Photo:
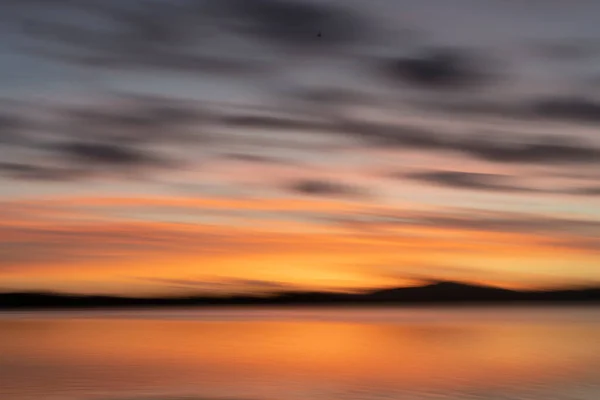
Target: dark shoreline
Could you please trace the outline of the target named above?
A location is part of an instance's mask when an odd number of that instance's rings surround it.
[[[37,311],[50,310],[115,309],[141,309],[145,308],[158,309],[181,308],[243,308],[248,307],[271,308],[306,307],[315,308],[333,307],[356,308],[387,307],[499,307],[519,307],[600,305],[600,288],[591,288],[545,291],[521,291],[451,282],[440,282],[418,287],[385,289],[357,294],[314,292],[289,292],[275,293],[268,296],[241,296],[219,297],[195,296],[160,298],[143,298],[108,296],[86,296],[49,293],[0,293],[0,310],[33,310]]]
[[[312,309],[317,310],[322,309],[352,310],[385,309],[396,310],[409,309],[478,309],[511,309],[528,308],[532,309],[555,308],[596,308],[600,309],[600,301],[593,302],[523,302],[501,303],[430,303],[426,304],[420,303],[398,304],[359,304],[355,303],[325,304],[290,304],[284,305],[278,304],[262,305],[250,304],[198,305],[176,306],[171,305],[141,306],[87,306],[65,307],[32,307],[0,308],[0,314],[4,313],[37,312],[66,312],[89,311],[95,312],[124,311],[154,311],[175,310],[179,311],[186,310],[216,310],[229,311],[245,309],[256,310],[291,310],[298,309],[307,310]]]

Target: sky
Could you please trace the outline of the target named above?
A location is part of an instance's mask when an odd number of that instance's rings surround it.
[[[0,9],[0,291],[33,290],[134,295],[259,292],[281,290],[345,291],[416,284],[428,279],[456,280],[519,288],[542,288],[600,282],[600,61],[599,2],[592,0],[555,1],[447,0],[127,0],[5,0]]]

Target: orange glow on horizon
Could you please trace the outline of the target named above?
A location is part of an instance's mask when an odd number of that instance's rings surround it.
[[[148,207],[156,205],[172,207],[207,207],[228,209],[325,211],[345,213],[362,207],[350,202],[299,200],[250,200],[135,198],[70,198],[51,201],[47,203],[35,201],[14,202],[10,217],[0,222],[0,239],[4,244],[4,264],[0,272],[4,286],[22,289],[27,287],[73,291],[98,291],[135,293],[189,289],[142,281],[146,278],[175,279],[245,279],[285,284],[315,290],[350,290],[409,285],[413,282],[417,266],[423,266],[417,274],[430,278],[455,279],[518,288],[545,286],[565,280],[581,281],[588,274],[592,277],[597,256],[593,249],[556,247],[550,239],[533,233],[497,232],[442,226],[399,225],[395,227],[384,224],[368,227],[279,220],[262,223],[230,225],[143,220],[115,219],[91,206],[105,206],[117,211],[121,206]],[[550,272],[561,269],[566,272],[540,280],[544,273],[527,267],[546,263]],[[458,265],[464,271],[442,270],[428,271],[428,265]],[[578,262],[579,269],[564,268],[566,262]],[[28,253],[27,245],[36,250]]]

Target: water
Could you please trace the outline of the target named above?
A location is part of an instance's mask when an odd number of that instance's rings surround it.
[[[509,400],[600,400],[600,308],[483,309],[418,309],[228,310],[169,310],[86,312],[0,313],[0,400],[208,399],[305,400],[418,400]]]

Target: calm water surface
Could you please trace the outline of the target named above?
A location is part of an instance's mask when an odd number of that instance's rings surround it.
[[[382,400],[387,399],[410,400],[485,400],[489,399],[548,400],[600,400],[600,308],[531,309],[380,309],[362,310],[334,309],[310,310],[186,310],[0,313],[0,400],[208,399],[291,400]]]

